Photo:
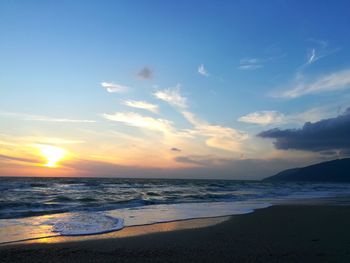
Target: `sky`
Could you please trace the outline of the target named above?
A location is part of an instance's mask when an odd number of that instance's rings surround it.
[[[260,179],[285,169],[350,156],[350,68],[349,1],[343,1],[241,1],[39,1],[2,0],[0,4],[0,176],[69,176],[246,179]]]

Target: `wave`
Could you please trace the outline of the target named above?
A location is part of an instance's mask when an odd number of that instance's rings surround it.
[[[81,211],[106,211],[116,209],[165,204],[206,203],[219,202],[235,202],[255,199],[278,198],[286,198],[290,196],[299,196],[333,194],[350,193],[350,184],[318,184],[296,183],[272,183],[268,182],[195,180],[127,179],[118,179],[54,178],[0,178],[0,188],[1,192],[0,205],[0,218],[13,218],[26,217],[34,215]]]

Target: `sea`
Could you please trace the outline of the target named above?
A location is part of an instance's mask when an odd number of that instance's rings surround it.
[[[286,202],[301,200],[346,196],[350,196],[350,184],[273,182],[257,181],[207,180],[132,179],[100,178],[28,178],[0,177],[0,244],[60,235],[71,236],[97,234],[120,230],[125,227],[198,218],[225,216],[250,213],[255,210]]]

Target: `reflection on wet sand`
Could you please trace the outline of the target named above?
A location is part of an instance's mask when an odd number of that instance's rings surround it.
[[[11,220],[5,219],[1,220],[3,225],[0,229],[0,244],[8,243],[21,240],[36,239],[44,237],[48,237],[57,236],[57,233],[52,232],[52,226],[42,223],[52,218],[51,214],[45,216],[35,217],[31,217],[18,220],[10,219]]]
[[[169,231],[180,230],[187,229],[200,228],[211,226],[227,221],[231,217],[228,216],[224,217],[220,217],[197,219],[185,220],[177,221],[147,225],[126,227],[123,229],[118,231],[102,234],[97,235],[75,236],[57,236],[32,240],[24,241],[28,244],[37,243],[56,243],[78,241],[98,239],[119,238],[136,236]]]

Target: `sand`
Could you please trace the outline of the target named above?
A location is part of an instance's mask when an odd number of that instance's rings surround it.
[[[350,262],[350,206],[318,205],[281,205],[259,210],[250,214],[233,216],[227,220],[222,220],[211,226],[203,227],[198,220],[191,220],[179,223],[182,227],[171,227],[172,223],[165,224],[158,224],[150,226],[138,227],[138,235],[128,236],[112,237],[100,239],[57,239],[52,243],[24,243],[0,246],[0,262],[121,262]],[[196,224],[199,228],[193,228]],[[142,235],[142,231],[147,234]]]

